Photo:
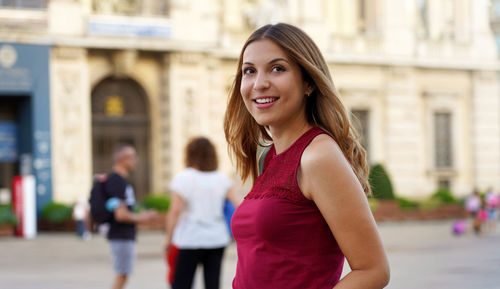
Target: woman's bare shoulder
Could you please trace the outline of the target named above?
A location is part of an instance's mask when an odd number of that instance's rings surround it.
[[[320,169],[333,169],[339,165],[347,163],[347,161],[344,156],[341,149],[335,140],[330,136],[326,134],[321,134],[314,138],[305,150],[304,150],[301,161],[301,166],[305,169],[311,169],[315,170]]]

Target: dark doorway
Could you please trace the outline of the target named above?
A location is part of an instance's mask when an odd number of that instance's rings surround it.
[[[0,189],[10,191],[13,177],[22,174],[31,174],[31,170],[20,169],[32,164],[26,162],[30,162],[31,146],[32,139],[31,132],[31,115],[30,100],[28,96],[0,96]],[[20,163],[24,160],[23,164]]]
[[[98,84],[92,91],[92,124],[93,170],[94,174],[108,172],[110,171],[113,163],[112,154],[115,147],[119,144],[131,144],[136,148],[139,159],[136,171],[130,176],[129,181],[134,187],[138,199],[142,199],[142,197],[149,193],[150,186],[149,173],[149,119],[148,106],[146,94],[140,85],[132,79],[126,78],[107,78]]]

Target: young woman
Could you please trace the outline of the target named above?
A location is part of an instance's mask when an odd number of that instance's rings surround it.
[[[198,264],[203,264],[204,270],[205,289],[219,289],[219,284],[221,264],[224,249],[230,241],[230,237],[223,211],[225,199],[229,199],[236,207],[240,203],[235,191],[231,187],[231,181],[228,177],[217,171],[217,160],[215,148],[208,139],[200,137],[193,139],[186,147],[186,169],[175,176],[171,183],[172,197],[172,203],[167,218],[167,229],[165,249],[170,250],[170,244],[176,245],[179,249],[176,262],[172,287],[174,289],[191,289],[193,278]]]
[[[282,23],[262,27],[254,32],[243,46],[225,117],[224,127],[227,141],[243,180],[250,178],[254,180],[254,186],[232,217],[232,232],[237,244],[238,256],[237,271],[233,283],[234,289],[296,288],[335,289],[360,288],[383,288],[389,282],[389,265],[365,194],[371,193],[368,181],[368,168],[364,151],[359,143],[346,111],[337,94],[325,60],[314,42],[301,29]],[[263,174],[258,176],[257,148],[264,141],[273,143],[265,159]],[[346,256],[352,271],[339,281]]]

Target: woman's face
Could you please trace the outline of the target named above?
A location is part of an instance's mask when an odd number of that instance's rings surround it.
[[[299,66],[291,60],[279,46],[269,39],[262,39],[253,42],[247,46],[243,54],[242,65],[242,77],[240,91],[247,109],[258,124],[272,127],[284,125],[296,120],[305,120],[305,94],[310,93],[310,88],[303,79]]]

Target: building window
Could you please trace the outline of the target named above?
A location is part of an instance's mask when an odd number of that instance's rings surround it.
[[[426,0],[417,0],[418,10],[418,15],[420,24],[421,34],[425,37],[429,36],[428,19],[428,1]]]
[[[47,0],[0,0],[0,8],[7,8],[26,9],[45,9],[47,6]]]
[[[451,183],[449,179],[439,179],[438,182],[438,189],[446,189],[450,190],[451,188]]]
[[[363,147],[367,152],[368,155],[369,151],[369,119],[370,115],[369,110],[357,109],[353,110],[352,111],[352,116],[353,124],[360,137],[360,142]]]
[[[500,0],[492,0],[491,7],[491,11],[492,15],[496,17],[500,17]]]
[[[358,0],[357,13],[357,17],[358,31],[364,34],[368,34],[376,32],[378,28],[377,21],[378,13],[377,4],[377,0]]]
[[[364,0],[359,0],[358,13],[358,23],[359,31],[361,32],[365,32],[366,30],[366,22],[367,18],[366,11],[366,1]]]
[[[452,140],[451,125],[452,117],[451,113],[443,112],[436,112],[434,115],[434,122],[435,156],[435,164],[436,168],[451,168],[453,164],[453,159]]]

